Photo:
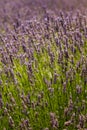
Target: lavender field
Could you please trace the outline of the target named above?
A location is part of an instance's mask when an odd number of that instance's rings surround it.
[[[87,130],[87,16],[86,12],[87,12],[86,6],[87,7],[86,0],[81,1],[73,0],[60,0],[62,1],[54,0],[42,0],[13,0],[15,1],[7,0],[1,0],[0,3],[0,130]]]

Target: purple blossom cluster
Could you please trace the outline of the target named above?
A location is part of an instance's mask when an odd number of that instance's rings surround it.
[[[87,129],[87,93],[87,18],[85,12],[83,14],[80,10],[72,11],[58,11],[58,15],[48,10],[45,6],[41,8],[43,12],[37,16],[39,18],[34,17],[30,20],[31,9],[29,10],[27,5],[31,4],[30,8],[36,3],[22,0],[22,2],[18,1],[8,3],[8,0],[4,0],[0,3],[3,5],[2,13],[4,11],[2,18],[0,22],[0,58],[0,129],[3,130],[59,130],[78,130]],[[6,5],[3,3],[6,2]],[[41,4],[41,2],[38,3]]]

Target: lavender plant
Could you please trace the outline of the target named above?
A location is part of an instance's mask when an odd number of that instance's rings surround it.
[[[26,13],[29,12],[25,1],[20,2],[19,0],[18,3],[14,2],[11,3],[14,10],[14,13],[9,10],[7,10],[10,5],[8,2],[5,8],[3,7],[4,14],[2,18],[4,22],[3,24],[1,20],[0,39],[0,129],[3,130],[83,130],[87,129],[87,93],[87,23],[86,14],[83,14],[80,10],[76,10],[73,14],[73,11],[69,11],[63,12],[62,10],[58,12],[58,16],[54,12],[52,16],[49,11],[44,7],[42,7],[42,13],[43,15],[39,15],[39,19],[25,20],[30,16]],[[15,12],[16,5],[18,6],[17,9],[20,7],[22,11]],[[24,9],[26,11],[22,14]]]

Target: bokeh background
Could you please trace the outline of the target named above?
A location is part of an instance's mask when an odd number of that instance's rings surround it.
[[[43,14],[43,7],[45,7],[50,13],[54,12],[56,15],[60,9],[65,10],[63,11],[68,10],[73,10],[73,11],[79,8],[80,10],[84,10],[82,9],[87,7],[87,0],[13,0],[15,1],[9,0],[0,0],[0,16],[2,19],[3,15],[1,14],[5,14],[2,12],[5,12],[6,16],[7,14],[9,18],[10,17],[14,15],[18,15],[19,13],[20,17],[24,18],[23,17],[25,18],[37,16],[39,14]]]

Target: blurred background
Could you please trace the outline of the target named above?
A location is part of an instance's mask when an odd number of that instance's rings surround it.
[[[53,15],[52,14],[58,15],[59,10],[68,11],[72,10],[74,14],[75,9],[76,10],[79,9],[84,12],[86,12],[87,2],[87,0],[13,0],[15,1],[9,0],[0,0],[0,21],[2,20],[3,22],[10,21],[15,20],[13,19],[19,18],[23,20],[28,20],[35,17],[42,17],[44,15],[45,11],[46,10],[49,14]]]

